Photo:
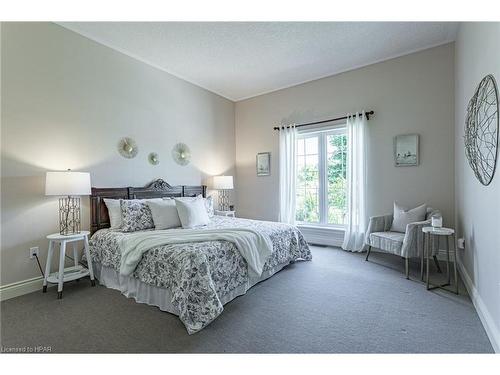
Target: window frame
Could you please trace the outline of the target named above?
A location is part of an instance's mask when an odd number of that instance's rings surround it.
[[[343,134],[347,135],[347,127],[345,123],[343,123],[324,129],[318,130],[300,131],[297,136],[297,140],[312,137],[318,137],[318,173],[319,171],[318,181],[319,187],[318,192],[319,208],[318,206],[319,216],[319,222],[296,221],[299,226],[310,227],[321,227],[333,229],[345,229],[346,224],[334,224],[328,223],[328,143],[327,145],[329,135],[336,135]]]

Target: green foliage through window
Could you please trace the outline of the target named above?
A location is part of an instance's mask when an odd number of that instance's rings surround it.
[[[307,138],[307,143],[303,138],[298,140],[298,154],[296,212],[296,220],[300,222],[345,225],[347,200],[346,191],[346,177],[347,139],[345,133],[333,133],[331,134],[323,134]],[[320,191],[325,191],[327,217],[322,218],[320,212]],[[321,174],[319,169],[322,164],[326,175],[327,186],[320,189]],[[317,155],[318,150],[323,149],[325,155]],[[318,148],[318,142],[324,142],[323,148]]]
[[[346,180],[347,138],[345,134],[339,135],[327,135],[327,141],[332,152],[327,154],[328,202],[328,224],[345,224],[347,202],[346,187],[347,189]]]

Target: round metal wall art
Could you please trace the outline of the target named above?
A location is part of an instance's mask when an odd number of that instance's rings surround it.
[[[498,93],[496,82],[493,75],[487,75],[482,79],[468,105],[465,126],[465,133],[464,137],[466,157],[476,177],[482,184],[486,186],[490,184],[495,173],[498,150],[499,124],[499,116]]]
[[[153,152],[151,152],[148,156],[148,160],[150,164],[154,165],[158,165],[159,163],[159,157],[157,153]]]
[[[138,151],[138,148],[136,143],[133,139],[126,137],[124,137],[119,141],[118,146],[118,150],[121,156],[125,157],[126,158],[133,158],[137,155]]]
[[[189,164],[191,157],[190,149],[189,148],[186,144],[182,143],[178,143],[173,147],[172,152],[172,156],[175,162],[180,165],[183,166]]]

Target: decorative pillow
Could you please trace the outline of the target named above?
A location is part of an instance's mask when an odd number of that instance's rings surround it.
[[[391,231],[406,233],[406,228],[407,224],[415,222],[424,221],[426,218],[427,205],[425,204],[412,209],[408,209],[404,207],[399,206],[397,202],[394,202],[393,223],[392,221]]]
[[[214,217],[214,206],[213,197],[211,196],[206,197],[208,198],[204,198],[205,208],[206,206],[207,213],[209,217],[210,218]]]
[[[121,230],[124,232],[130,232],[154,228],[154,223],[150,208],[147,204],[147,202],[156,201],[162,201],[161,197],[156,199],[140,200],[135,199],[133,200],[120,200],[122,216],[122,226]]]
[[[108,213],[110,221],[110,229],[118,229],[121,227],[122,223],[122,214],[121,210],[120,199],[111,199],[103,198],[104,202],[106,205],[108,209]]]
[[[175,200],[171,199],[163,199],[159,201],[148,201],[147,204],[150,209],[152,216],[154,224],[155,229],[159,230],[172,228],[181,227],[181,222],[178,213],[176,205]]]
[[[194,197],[182,197],[174,198],[183,201],[192,201],[198,198],[203,199],[207,212],[207,213],[210,218],[214,216],[214,206],[213,197],[211,196],[204,198],[201,194]],[[163,198],[166,199],[170,199],[168,198]]]
[[[196,199],[190,200],[175,199],[175,202],[180,220],[183,228],[192,228],[200,226],[206,225],[210,222],[205,205],[203,198],[196,197]]]

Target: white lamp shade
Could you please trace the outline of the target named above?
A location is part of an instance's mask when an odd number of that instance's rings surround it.
[[[45,193],[46,195],[69,196],[74,196],[91,195],[91,189],[90,174],[87,172],[82,172],[63,171],[59,172],[46,172],[46,180]]]
[[[214,176],[213,179],[213,189],[218,190],[226,190],[233,189],[233,176]]]

